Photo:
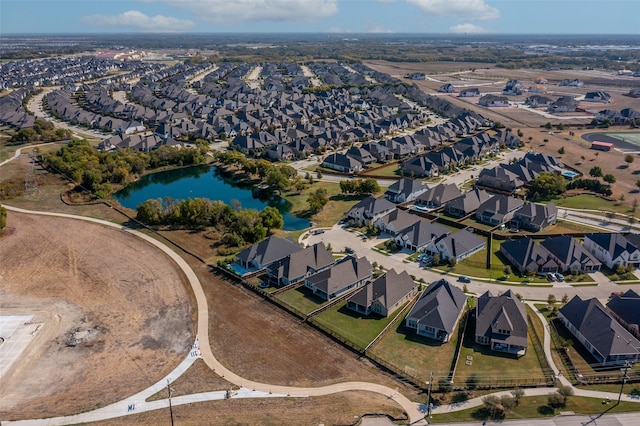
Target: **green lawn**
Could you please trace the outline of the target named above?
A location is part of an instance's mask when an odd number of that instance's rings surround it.
[[[392,163],[394,164],[389,164],[383,167],[378,168],[374,170],[367,170],[358,174],[360,175],[358,176],[367,177],[367,175],[384,176],[393,177],[402,176],[399,170],[399,163]]]
[[[347,301],[344,301],[314,317],[312,321],[320,324],[332,330],[341,336],[350,341],[356,346],[363,349],[378,336],[381,331],[402,311],[402,307],[389,317],[385,318],[376,315],[366,316],[357,313],[346,308]]]
[[[520,420],[524,418],[529,418],[552,417],[558,415],[560,411],[572,411],[579,414],[597,414],[608,410],[608,413],[618,413],[640,411],[640,404],[632,402],[621,402],[618,406],[613,402],[605,405],[601,399],[572,396],[569,397],[565,406],[559,410],[553,410],[547,406],[548,400],[547,396],[522,397],[518,406],[505,416],[505,420]],[[433,419],[429,419],[430,423],[469,422],[486,420],[490,419],[486,410],[482,407],[477,407],[470,409],[442,414],[433,415]],[[549,389],[549,393],[552,393],[552,389]]]
[[[404,317],[395,329],[388,332],[370,351],[373,356],[378,357],[391,364],[395,365],[396,369],[416,378],[421,381],[428,381],[430,372],[433,371],[435,383],[439,378],[448,378],[457,342],[457,332],[448,343],[442,343],[417,335],[411,330],[404,328]]]
[[[528,332],[528,347],[525,355],[519,357],[490,350],[488,346],[479,345],[475,343],[475,328],[474,323],[470,321],[465,335],[455,376],[455,383],[463,384],[470,375],[475,374],[478,378],[480,386],[485,379],[487,383],[499,384],[506,387],[526,386],[534,381],[544,381],[544,372],[538,360],[535,346],[532,342],[532,332],[530,324]]]
[[[586,194],[576,195],[577,196],[558,198],[550,201],[557,205],[555,206],[579,209],[584,209],[608,211],[613,211],[625,214],[629,212],[629,207],[625,205],[622,205],[615,201],[610,201],[591,195]]]
[[[328,302],[316,296],[309,290],[303,286],[298,288],[283,292],[276,296],[276,299],[280,300],[302,313],[306,315],[319,308]]]

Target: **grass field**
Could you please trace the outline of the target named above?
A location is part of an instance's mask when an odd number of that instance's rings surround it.
[[[594,196],[585,194],[568,197],[560,198],[552,200],[552,201],[556,206],[561,207],[592,210],[609,211],[613,211],[625,214],[629,212],[628,206],[622,205],[614,201],[610,201]]]
[[[418,335],[404,327],[404,317],[395,329],[390,331],[370,350],[371,354],[395,364],[399,371],[404,371],[407,375],[411,375],[422,381],[427,381],[432,370],[435,382],[440,378],[448,378],[456,346],[458,342],[457,331],[448,343],[441,343]]]
[[[561,411],[572,411],[578,414],[596,414],[608,410],[609,414],[615,413],[632,412],[640,409],[640,404],[631,402],[622,402],[618,405],[603,405],[602,399],[570,396],[567,401],[566,405],[559,410],[553,410],[547,406],[548,401],[548,396],[525,397],[521,399],[518,406],[513,409],[511,413],[507,413],[504,420],[520,420],[524,418],[554,417]],[[434,415],[429,423],[441,423],[489,420],[488,412],[482,407],[443,414]],[[553,393],[550,388],[549,393]]]
[[[490,350],[488,346],[482,346],[475,343],[474,323],[470,321],[466,331],[455,376],[455,383],[465,383],[467,378],[473,374],[478,378],[479,384],[492,382],[503,381],[508,385],[515,387],[519,384],[526,385],[527,380],[542,380],[545,376],[536,354],[537,347],[532,342],[532,324],[529,325],[528,336],[528,347],[524,356],[517,357],[509,354],[504,354]]]
[[[640,146],[640,132],[631,132],[625,133],[627,132],[623,133],[605,133],[607,136],[626,142],[636,145]]]
[[[317,297],[309,290],[303,286],[298,288],[289,290],[279,294],[276,298],[280,300],[306,315],[319,308],[325,304],[329,303]]]
[[[363,349],[378,336],[381,331],[399,314],[402,308],[398,309],[395,313],[390,316],[385,318],[374,315],[368,316],[363,315],[346,308],[347,301],[344,301],[314,317],[312,321],[320,324],[332,330],[336,333]]]

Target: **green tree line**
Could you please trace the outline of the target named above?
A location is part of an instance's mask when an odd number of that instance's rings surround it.
[[[33,128],[24,128],[17,131],[10,140],[10,143],[15,144],[21,144],[29,142],[46,142],[70,139],[72,133],[70,130],[54,127],[53,123],[40,119],[36,119]]]
[[[225,235],[221,242],[230,247],[237,247],[249,243],[254,243],[263,239],[274,229],[281,229],[284,223],[283,217],[275,207],[268,206],[261,213],[254,209],[235,209],[219,200],[211,200],[204,198],[198,198],[176,201],[170,198],[146,200],[137,207],[137,220],[148,225],[164,225],[200,229],[212,226]]]
[[[190,148],[177,148],[164,146],[147,153],[127,149],[108,152],[100,152],[85,140],[73,140],[56,152],[45,156],[45,162],[48,167],[67,176],[77,184],[81,185],[101,198],[107,196],[112,190],[112,184],[126,185],[147,170],[168,166],[189,166],[203,163],[205,158],[201,150]]]

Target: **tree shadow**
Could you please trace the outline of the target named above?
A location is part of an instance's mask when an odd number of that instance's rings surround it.
[[[537,408],[537,411],[540,415],[545,416],[552,416],[555,414],[555,410],[551,407],[546,405],[542,405]]]

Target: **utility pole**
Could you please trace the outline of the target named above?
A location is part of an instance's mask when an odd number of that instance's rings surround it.
[[[174,420],[173,416],[171,399],[172,391],[173,391],[171,387],[170,386],[170,382],[168,378],[167,380],[168,398],[169,402],[169,406],[171,422],[171,426],[174,426]]]
[[[428,385],[428,392],[427,411],[427,416],[429,416],[430,418],[431,412],[431,405],[432,407],[431,400],[431,393],[433,378],[433,371],[430,372],[430,377]]]
[[[624,385],[625,385],[628,378],[627,373],[631,366],[628,360],[627,362],[626,360],[625,365],[621,370],[625,373],[624,374],[619,394],[617,404],[619,404],[620,403],[621,397],[623,390]]]

